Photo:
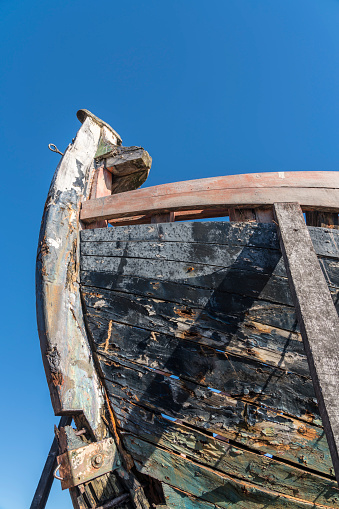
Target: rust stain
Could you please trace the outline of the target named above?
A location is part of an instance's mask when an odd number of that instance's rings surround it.
[[[187,308],[179,308],[175,307],[174,310],[175,313],[179,316],[183,318],[193,318],[197,316],[197,311]]]
[[[318,434],[316,430],[306,426],[303,425],[298,427],[297,432],[300,434],[307,440],[313,441],[317,439],[318,438]]]
[[[151,338],[155,341],[157,341],[157,337],[156,339],[157,334],[157,332],[156,334],[153,330],[150,335],[151,335]]]
[[[94,292],[89,292],[88,295],[89,297],[96,298],[102,298],[103,296],[102,294]]]
[[[52,382],[55,387],[60,386],[62,386],[64,383],[63,377],[61,372],[51,372],[51,376]]]
[[[112,330],[113,320],[110,320],[109,323],[108,327],[108,331],[107,336],[105,342],[105,347],[104,351],[107,352],[109,347],[109,342],[111,338]]]
[[[127,471],[130,471],[134,464],[133,460],[130,454],[126,452],[122,445],[120,437],[117,430],[115,417],[109,398],[104,390],[104,395],[109,416],[109,422],[105,419],[104,419],[108,425],[115,439],[118,448],[120,453],[124,459],[126,466]]]

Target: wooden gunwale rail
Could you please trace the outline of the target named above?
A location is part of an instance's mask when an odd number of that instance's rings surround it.
[[[151,222],[151,216],[173,212],[175,213],[174,220],[181,220],[214,217],[229,215],[229,209],[272,209],[274,202],[298,202],[304,212],[314,210],[335,213],[339,213],[339,173],[334,171],[324,172],[292,172],[258,173],[217,177],[173,183],[135,190],[88,200],[82,203],[80,218],[85,224],[100,220],[107,220],[113,223],[122,224],[121,219],[131,218],[124,225],[130,222],[143,223]]]

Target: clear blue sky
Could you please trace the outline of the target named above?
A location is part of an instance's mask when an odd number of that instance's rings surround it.
[[[230,0],[112,1],[74,0],[70,1],[0,0],[1,207],[3,212],[0,256],[2,273],[1,310],[2,353],[1,358],[1,416],[0,509],[25,509],[29,506],[53,436],[53,424],[58,420],[53,415],[41,360],[35,317],[34,275],[36,247],[42,212],[51,179],[59,157],[47,150],[48,143],[55,143],[62,152],[80,127],[75,115],[78,108],[87,108],[112,125],[122,136],[124,145],[142,145],[153,156],[153,166],[147,185],[226,174],[266,171],[309,170],[338,170],[339,163],[339,0]],[[47,509],[70,509],[72,503],[56,482]]]

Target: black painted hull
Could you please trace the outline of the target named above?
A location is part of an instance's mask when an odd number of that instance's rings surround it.
[[[139,471],[160,481],[168,507],[294,507],[339,507],[339,492],[334,478],[331,460],[296,318],[274,225],[248,223],[208,222],[202,223],[172,223],[81,231],[81,289],[87,328],[101,377],[106,386],[126,449],[132,456]],[[311,237],[336,304],[339,284],[339,232],[310,227]]]

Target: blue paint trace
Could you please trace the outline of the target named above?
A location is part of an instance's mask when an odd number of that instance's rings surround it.
[[[167,415],[162,413],[161,416],[165,419],[169,420],[173,422],[176,422],[176,418],[173,418]]]

